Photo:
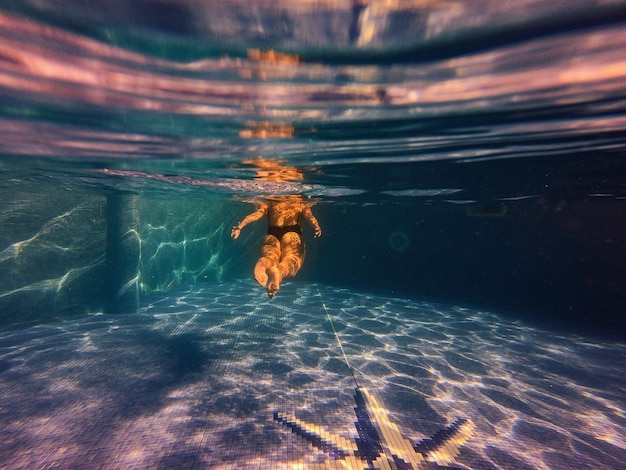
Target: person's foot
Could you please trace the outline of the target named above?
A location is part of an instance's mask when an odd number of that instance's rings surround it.
[[[267,291],[270,298],[274,297],[280,288],[280,283],[282,279],[282,275],[279,269],[275,266],[272,266],[266,270],[269,278],[269,282],[267,286]]]
[[[268,280],[268,269],[271,265],[271,262],[265,258],[260,258],[254,268],[254,277],[258,284],[262,287],[266,287]]]

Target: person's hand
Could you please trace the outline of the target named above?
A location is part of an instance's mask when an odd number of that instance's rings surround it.
[[[241,229],[237,226],[233,226],[231,233],[231,237],[235,240],[239,237]]]
[[[322,234],[321,227],[320,228],[319,226],[315,228],[314,237],[317,238],[321,237]]]

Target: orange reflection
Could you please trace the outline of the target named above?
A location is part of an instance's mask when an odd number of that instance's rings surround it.
[[[263,51],[259,49],[248,49],[247,54],[249,59],[258,61],[260,62],[277,63],[293,65],[297,65],[300,61],[298,55],[295,55],[277,52],[273,50],[267,50]]]
[[[284,160],[268,160],[261,158],[251,160],[246,160],[241,163],[248,165],[252,165],[256,167],[256,179],[276,183],[292,183],[301,181],[303,177],[302,172],[295,167],[288,166],[284,165]]]
[[[239,136],[243,138],[259,138],[263,139],[270,138],[292,138],[294,135],[294,126],[288,123],[274,123],[266,121],[259,122],[249,122],[245,124],[250,128],[239,131]]]
[[[321,237],[322,232],[318,221],[311,211],[311,204],[305,201],[301,195],[285,195],[281,196],[272,196],[263,201],[259,200],[253,201],[258,208],[232,227],[231,237],[236,240],[244,227],[261,219],[267,217],[268,224],[267,233],[263,238],[260,256],[256,263],[254,270],[254,277],[261,287],[266,288],[269,298],[273,297],[278,291],[283,280],[295,276],[301,268],[305,258],[305,246],[301,224],[303,219],[313,228],[315,238]],[[302,173],[295,168],[282,165],[280,161],[271,161],[261,159],[247,162],[254,164],[257,168],[257,178],[265,181],[283,183],[302,179]]]
[[[298,55],[283,53],[272,50],[248,49],[247,54],[249,62],[243,64],[238,73],[244,78],[266,80],[269,78],[291,78],[294,71],[300,63],[300,59]]]

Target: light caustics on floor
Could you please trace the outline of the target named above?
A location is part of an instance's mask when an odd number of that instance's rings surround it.
[[[452,460],[446,464],[458,468],[613,469],[626,459],[624,401],[626,386],[626,346],[544,331],[485,312],[387,297],[298,282],[288,283],[272,301],[250,280],[215,286],[199,286],[147,299],[138,315],[92,315],[81,319],[0,332],[0,466],[8,468],[78,467],[103,468],[225,468],[239,469],[326,468],[367,468],[368,461],[356,457],[361,420],[354,379],[358,381],[367,412],[389,454],[409,456],[410,443],[417,459],[426,454],[431,466],[446,463],[432,450],[434,441]],[[398,463],[373,456],[371,469]],[[350,461],[339,458],[338,447],[351,452]],[[336,340],[333,328],[339,336],[345,357]],[[447,428],[453,434],[446,438],[440,430]],[[323,437],[331,447],[319,444]],[[424,446],[431,443],[431,456]]]

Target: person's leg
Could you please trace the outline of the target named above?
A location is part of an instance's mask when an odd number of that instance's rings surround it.
[[[294,232],[288,232],[282,238],[280,244],[281,254],[279,263],[272,265],[268,270],[269,277],[268,290],[268,295],[273,297],[279,289],[281,283],[284,278],[294,277],[300,269],[303,263],[305,255],[305,248],[300,235]]]
[[[268,280],[268,271],[272,266],[276,266],[280,261],[281,248],[280,243],[276,237],[272,235],[266,235],[263,240],[261,250],[261,255],[256,264],[254,270],[254,278],[262,287],[266,287]]]

